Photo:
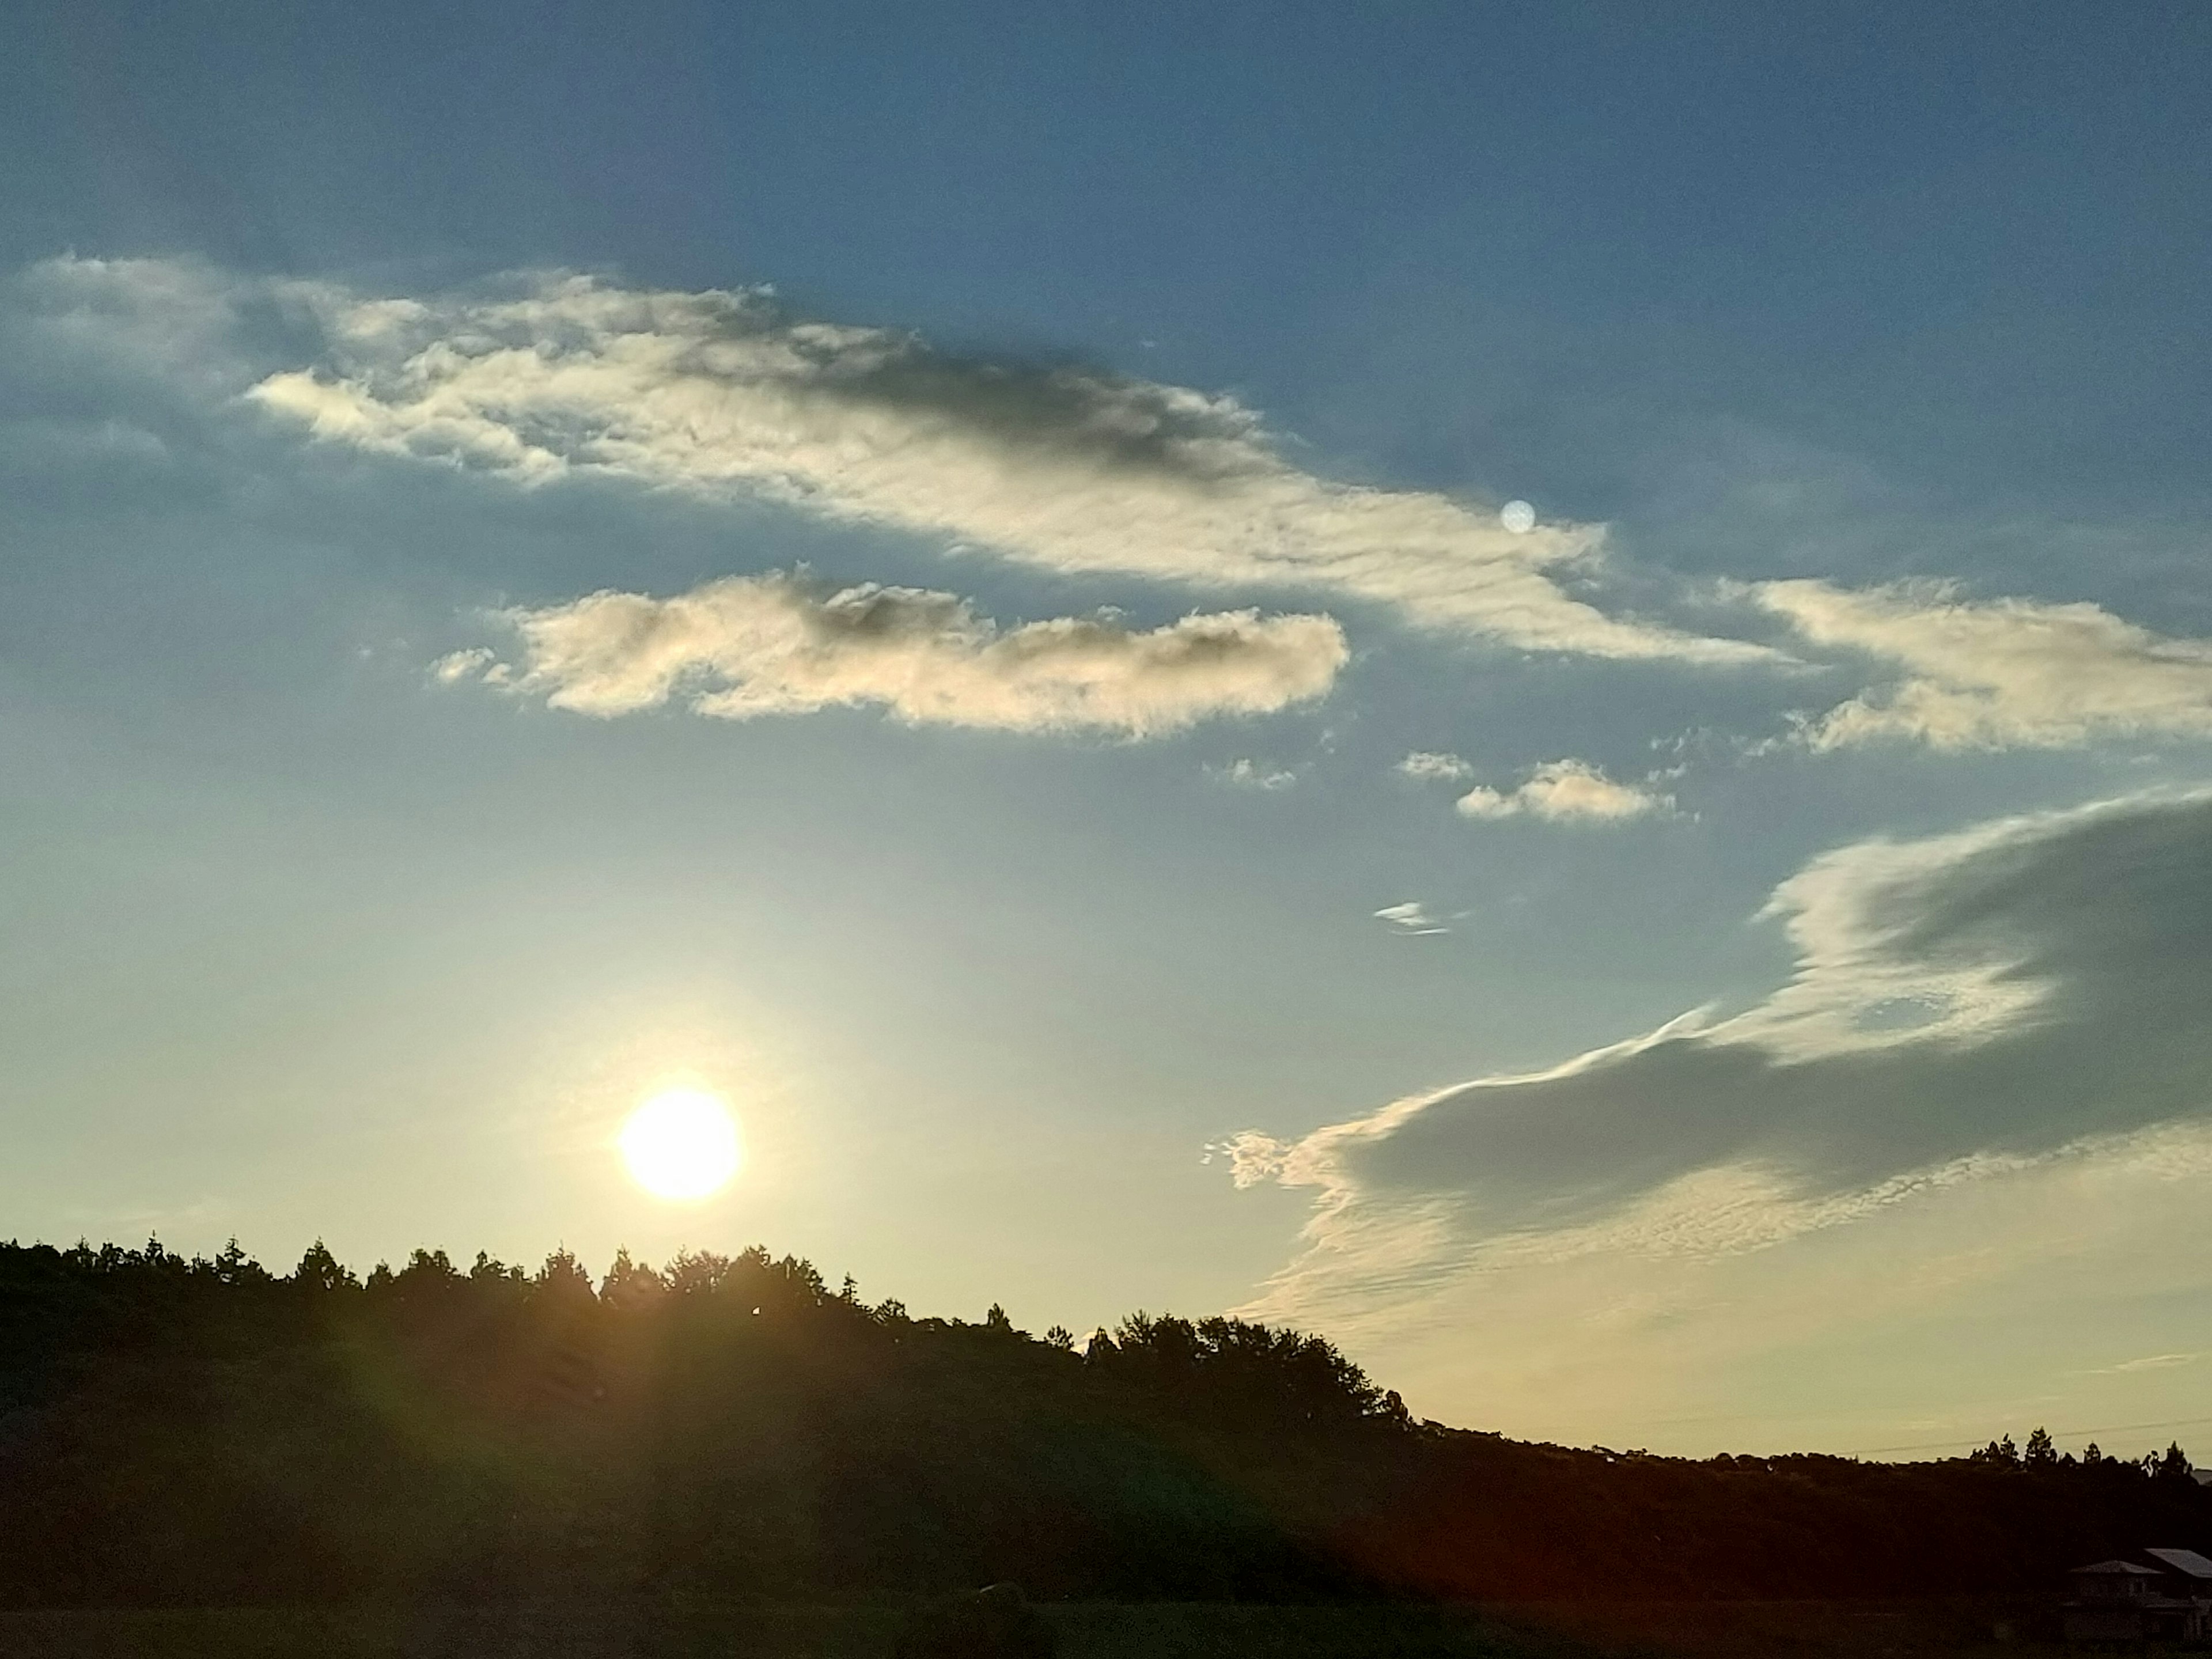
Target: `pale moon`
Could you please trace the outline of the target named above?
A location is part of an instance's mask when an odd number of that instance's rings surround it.
[[[1499,511],[1499,519],[1504,527],[1514,534],[1525,534],[1535,526],[1536,514],[1532,505],[1525,500],[1515,499],[1505,503]]]
[[[643,1102],[629,1118],[618,1138],[618,1146],[632,1178],[647,1191],[662,1199],[680,1201],[702,1200],[727,1185],[739,1170],[743,1155],[737,1122],[721,1098],[702,1090],[678,1089],[661,1092]]]

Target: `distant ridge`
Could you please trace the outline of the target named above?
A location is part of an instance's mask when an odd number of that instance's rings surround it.
[[[480,1255],[465,1270],[435,1250],[358,1278],[319,1244],[280,1277],[238,1250],[186,1260],[151,1242],[141,1249],[0,1245],[0,1600],[17,1606],[313,1601],[384,1594],[483,1598],[678,1589],[772,1596],[908,1595],[1011,1579],[1036,1596],[1264,1601],[1384,1595],[1583,1599],[1893,1596],[2054,1589],[2066,1567],[2156,1544],[2212,1548],[2212,1500],[2177,1446],[2159,1460],[2062,1459],[2042,1434],[1943,1462],[1887,1466],[1819,1455],[1696,1461],[1532,1444],[1419,1421],[1323,1339],[1237,1321],[1133,1315],[1111,1333],[1030,1338],[994,1307],[981,1323],[911,1317],[896,1301],[868,1305],[794,1256],[682,1255],[656,1270],[621,1254],[598,1282],[565,1251],[530,1273]]]

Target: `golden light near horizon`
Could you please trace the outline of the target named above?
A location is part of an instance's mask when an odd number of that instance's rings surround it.
[[[727,1185],[738,1172],[744,1159],[738,1124],[727,1104],[718,1096],[705,1090],[682,1088],[659,1091],[642,1103],[626,1121],[617,1142],[630,1175],[645,1190],[661,1199],[684,1202],[706,1198]]]

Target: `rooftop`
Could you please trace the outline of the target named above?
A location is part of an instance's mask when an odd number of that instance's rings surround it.
[[[2212,1581],[2212,1559],[2193,1551],[2179,1548],[2147,1548],[2144,1553],[2172,1570],[2192,1578]]]

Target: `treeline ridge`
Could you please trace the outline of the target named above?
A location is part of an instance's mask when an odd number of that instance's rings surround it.
[[[2142,1461],[2059,1455],[2041,1432],[1959,1459],[1894,1466],[1818,1455],[1693,1460],[1532,1444],[1419,1420],[1323,1338],[1237,1320],[1136,1314],[1083,1341],[1060,1328],[1033,1339],[994,1307],[981,1323],[912,1316],[896,1300],[869,1304],[794,1256],[684,1253],[658,1269],[621,1254],[599,1279],[564,1250],[531,1273],[481,1255],[465,1269],[434,1249],[357,1276],[318,1243],[289,1275],[269,1273],[239,1249],[186,1259],[151,1241],[143,1248],[0,1244],[0,1599],[15,1604],[161,1603],[692,1591],[792,1599],[915,1595],[1011,1578],[1036,1595],[1247,1600],[1408,1595],[1483,1598],[1907,1595],[2051,1589],[2067,1565],[2157,1543],[2212,1547],[2212,1505],[2179,1447]]]

